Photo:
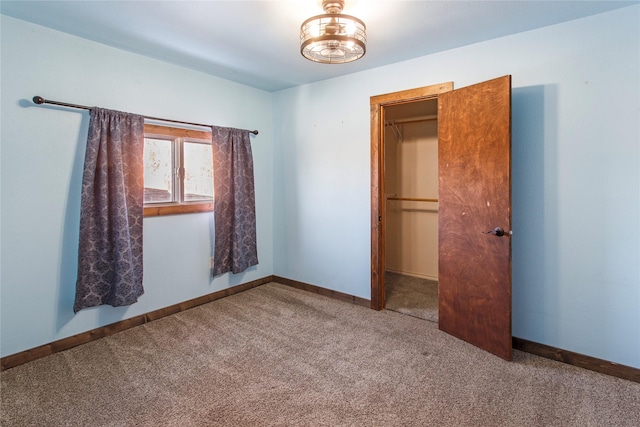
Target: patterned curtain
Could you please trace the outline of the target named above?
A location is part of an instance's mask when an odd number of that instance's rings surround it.
[[[213,277],[227,272],[240,273],[250,267],[258,264],[256,236],[256,220],[253,163],[249,132],[245,130],[228,128],[212,127],[212,137],[214,176],[214,221],[215,229],[214,260]]]
[[[133,304],[144,292],[142,284],[143,272],[143,203],[144,169],[143,155],[144,145],[144,120],[142,116],[96,108],[91,110],[82,186],[78,271],[74,312],[90,307],[107,304],[115,307]]]

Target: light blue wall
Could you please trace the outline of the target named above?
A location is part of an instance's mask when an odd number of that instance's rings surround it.
[[[450,81],[458,88],[507,74],[513,75],[513,336],[640,368],[640,118],[640,44],[639,39],[640,5],[432,55],[347,76],[281,91],[274,95],[274,202],[275,274],[366,298],[370,298],[370,128],[369,96]]]
[[[266,92],[132,54],[11,18],[1,16],[1,190],[1,352],[4,356],[235,285],[273,274],[272,199],[272,139],[271,94]],[[252,137],[255,169],[259,265],[240,275],[224,275],[211,281],[208,261],[212,251],[212,214],[194,214],[144,219],[144,293],[137,304],[122,308],[102,307],[83,310],[74,316],[72,309],[75,288],[80,201],[79,197],[89,112],[32,105],[30,100],[34,95],[65,102],[97,106],[149,115],[217,125],[260,130],[260,135]]]
[[[260,277],[275,274],[370,299],[370,237],[369,96],[449,81],[461,87],[506,74],[513,75],[513,312],[514,336],[640,368],[640,44],[639,39],[640,5],[613,12],[271,94],[131,54],[2,16],[1,36],[1,228],[1,352],[3,356]],[[154,218],[145,221],[145,295],[130,308],[99,307],[72,314],[79,215],[79,191],[88,114],[29,105],[28,99],[37,94],[48,98],[179,119],[261,130],[254,142],[260,266],[243,275],[210,280],[207,262],[211,249],[209,214]]]

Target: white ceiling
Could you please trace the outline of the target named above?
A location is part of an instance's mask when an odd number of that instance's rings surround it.
[[[583,17],[639,3],[635,1],[414,1],[388,0],[347,0],[343,13],[356,16],[366,23],[368,36],[367,53],[361,60],[347,64],[317,64],[304,59],[299,52],[299,26],[304,19],[322,13],[321,0],[205,1],[112,1],[96,0],[74,1],[11,1],[1,0],[0,13],[112,46],[269,91],[274,91],[368,69],[437,52]]]

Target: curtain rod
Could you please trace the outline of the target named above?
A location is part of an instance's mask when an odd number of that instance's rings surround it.
[[[39,105],[44,104],[49,104],[81,109],[90,110],[94,107],[92,107],[55,101],[45,99],[39,96],[34,96],[32,99],[34,103]],[[209,125],[169,119],[160,118],[148,116],[142,116],[145,118],[150,120],[154,120],[166,122],[176,123],[195,126],[206,127],[212,127],[212,125]],[[247,130],[251,134],[258,135],[258,130],[251,131]]]

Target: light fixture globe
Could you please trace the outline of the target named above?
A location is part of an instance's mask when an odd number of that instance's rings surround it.
[[[326,14],[312,17],[304,21],[301,26],[300,35],[301,54],[306,58],[315,62],[334,64],[351,62],[361,58],[366,52],[366,27],[363,21],[352,16],[341,14],[344,4],[344,0],[323,0],[323,8]]]

